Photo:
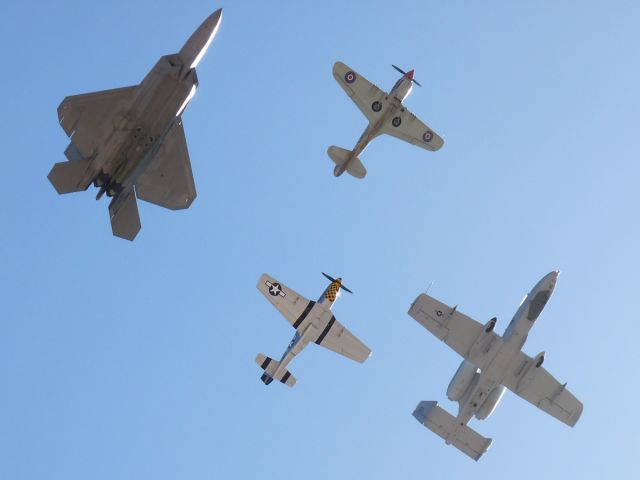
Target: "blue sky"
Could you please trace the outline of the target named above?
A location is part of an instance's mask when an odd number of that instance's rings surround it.
[[[209,479],[214,478],[417,479],[471,475],[481,478],[631,478],[640,466],[639,455],[637,318],[639,255],[637,134],[640,121],[638,2],[508,2],[416,1],[236,2],[107,1],[5,2],[0,5],[4,104],[0,124],[4,148],[0,255],[3,314],[0,320],[0,479]],[[95,190],[59,197],[45,177],[54,162],[61,161],[68,140],[57,122],[56,107],[66,95],[137,84],[162,54],[175,53],[207,15],[222,5],[225,15],[218,35],[198,69],[200,89],[183,117],[199,197],[188,211],[171,212],[140,201],[142,230],[133,244],[111,236],[106,200],[94,201]],[[444,392],[461,359],[405,314],[412,300],[433,281],[430,294],[483,322],[496,315],[501,333],[525,294],[547,271],[562,270],[556,291],[523,347],[529,355],[547,351],[545,366],[585,403],[583,417],[572,430],[508,392],[491,419],[470,425],[495,443],[477,464],[419,425],[410,414],[420,400],[438,400],[447,411],[457,411]],[[355,295],[343,295],[333,309],[338,319],[373,349],[373,356],[362,366],[313,345],[290,365],[299,382],[291,391],[280,385],[264,386],[253,360],[258,352],[279,357],[293,331],[254,287],[263,271],[312,299],[327,285],[320,272],[342,276]],[[385,90],[399,77],[390,64],[414,69],[423,89],[416,88],[405,104],[445,139],[443,150],[432,154],[391,138],[379,138],[360,156],[369,173],[364,181],[333,177],[328,145],[352,148],[367,122],[330,75],[335,60],[342,60]]]

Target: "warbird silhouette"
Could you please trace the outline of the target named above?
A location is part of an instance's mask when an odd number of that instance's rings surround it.
[[[173,210],[188,208],[197,196],[183,128],[181,115],[197,89],[198,81],[195,69],[215,36],[221,21],[222,9],[209,16],[191,36],[178,53],[161,57],[139,85],[66,97],[58,107],[59,122],[72,141],[64,152],[68,161],[55,164],[47,177],[60,195],[85,190],[93,183],[99,190],[96,200],[104,194],[111,198],[109,210],[113,235],[133,241],[141,227],[136,198]]]

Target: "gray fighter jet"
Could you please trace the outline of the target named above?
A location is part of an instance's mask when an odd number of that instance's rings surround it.
[[[192,35],[178,53],[161,57],[156,64],[139,85],[66,97],[58,107],[59,122],[72,141],[64,152],[68,161],[55,164],[47,177],[60,195],[85,190],[92,184],[99,189],[96,200],[104,194],[112,198],[109,207],[113,235],[133,241],[141,227],[136,198],[173,210],[188,208],[197,195],[195,187],[182,122],[181,114],[197,90],[198,81],[195,69],[215,36],[221,20],[222,9],[209,16]]]

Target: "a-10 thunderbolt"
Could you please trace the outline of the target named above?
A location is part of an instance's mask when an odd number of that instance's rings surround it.
[[[418,296],[408,312],[414,319],[464,358],[447,389],[447,398],[460,403],[457,418],[444,410],[434,401],[421,401],[412,414],[418,421],[445,440],[477,461],[489,447],[492,440],[482,436],[466,425],[473,416],[482,421],[490,416],[498,404],[507,388],[532,404],[566,424],[573,427],[581,416],[583,406],[580,401],[541,366],[545,356],[544,351],[532,358],[521,350],[533,325],[548,301],[554,289],[559,272],[554,271],[542,278],[525,298],[502,336],[495,334],[496,317],[483,325],[458,311],[425,294]]]
[[[310,301],[268,275],[264,273],[258,280],[257,287],[270,303],[275,306],[293,327],[297,331],[279,362],[262,354],[257,355],[256,362],[265,372],[260,378],[267,386],[275,379],[290,387],[296,383],[296,379],[286,368],[290,361],[304,349],[309,343],[313,342],[358,362],[362,363],[370,356],[371,350],[336,320],[331,310],[334,303],[339,296],[341,290],[353,293],[343,285],[341,278],[335,279],[323,273],[331,282],[317,302]]]
[[[55,164],[47,177],[60,195],[85,190],[92,184],[99,189],[96,200],[104,194],[112,198],[109,207],[113,235],[132,241],[141,228],[136,198],[173,210],[188,208],[196,196],[196,191],[181,116],[188,103],[196,92],[198,81],[195,69],[209,47],[220,25],[222,10],[219,9],[209,16],[192,35],[178,53],[161,57],[139,85],[66,97],[58,107],[59,122],[71,141],[65,152],[68,161]]]
[[[388,94],[343,63],[335,62],[332,75],[369,121],[369,124],[352,151],[335,146],[329,147],[327,154],[335,162],[334,174],[336,178],[346,171],[353,176],[360,179],[364,178],[367,171],[358,157],[375,137],[385,134],[393,136],[412,144],[431,151],[439,150],[444,144],[443,139],[429,127],[421,121],[403,105],[403,101],[410,95],[414,84],[421,86],[414,78],[414,71],[405,72],[393,64],[393,67],[403,74]]]

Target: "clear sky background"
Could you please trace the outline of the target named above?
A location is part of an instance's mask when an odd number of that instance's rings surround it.
[[[1,2],[3,186],[0,190],[0,281],[3,310],[0,322],[0,478],[8,480],[281,478],[285,479],[566,478],[632,478],[640,468],[638,255],[638,132],[640,125],[640,4],[635,1],[330,1],[312,2],[120,0],[97,2],[67,1]],[[59,197],[45,176],[69,142],[57,121],[56,108],[64,96],[139,83],[161,55],[177,52],[195,28],[217,7],[225,7],[221,30],[198,69],[200,89],[183,117],[198,194],[189,211],[172,212],[140,201],[142,230],[133,244],[111,236],[106,199],[95,202],[95,190]],[[406,314],[412,300],[433,281],[430,294],[483,322],[496,315],[502,333],[525,293],[549,270],[562,270],[556,291],[523,347],[530,356],[546,350],[545,367],[584,401],[584,414],[573,430],[508,392],[491,418],[470,425],[495,443],[477,464],[419,424],[410,414],[420,400],[436,400],[451,413],[458,410],[444,392],[461,359]],[[290,367],[299,382],[292,390],[278,384],[264,387],[254,357],[259,352],[279,358],[294,331],[255,289],[257,278],[266,271],[308,298],[316,299],[327,284],[320,271],[342,277],[355,294],[342,296],[334,308],[337,318],[374,350],[363,366],[312,344]],[[405,104],[445,139],[443,150],[433,153],[381,136],[360,156],[369,172],[365,180],[334,176],[326,150],[332,144],[351,149],[367,122],[332,78],[331,68],[339,59],[387,91],[399,77],[390,64],[414,70],[423,88],[416,88]]]

